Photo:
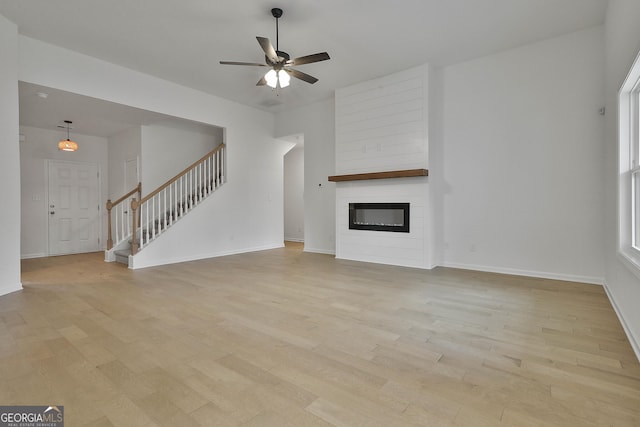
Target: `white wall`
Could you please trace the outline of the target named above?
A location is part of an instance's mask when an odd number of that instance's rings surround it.
[[[444,96],[443,89],[443,72],[441,67],[429,67],[428,95],[428,135],[429,189],[429,204],[427,208],[427,214],[430,220],[429,228],[431,235],[427,242],[429,246],[428,251],[431,258],[431,264],[434,266],[443,265],[444,236],[444,167],[443,115]]]
[[[640,299],[640,281],[617,257],[617,185],[618,181],[617,94],[640,49],[640,3],[636,0],[610,0],[605,24],[606,78],[605,82],[606,96],[606,126],[604,159],[605,163],[605,189],[606,197],[604,202],[606,217],[605,229],[606,233],[606,274],[605,287],[620,317],[637,356],[640,357],[640,311],[637,306]]]
[[[284,236],[285,240],[289,241],[304,242],[304,145],[297,145],[284,156]]]
[[[602,283],[604,274],[603,257],[603,173],[602,164],[604,119],[597,111],[604,105],[603,80],[604,65],[603,28],[597,27],[448,67],[443,70],[444,98],[443,133],[444,143],[444,264],[449,266],[598,283]]]
[[[197,124],[180,123],[175,120],[169,120],[142,126],[141,143],[141,180],[143,184],[143,197],[154,190],[179,173],[223,142],[222,137],[222,129],[209,126],[208,128]]]
[[[335,184],[328,181],[328,176],[335,174],[335,137],[334,100],[331,99],[290,111],[283,112],[276,114],[276,136],[281,137],[297,134],[304,134],[305,151],[304,158],[305,167],[304,176],[304,227],[305,251],[331,254],[335,254]]]
[[[125,188],[125,162],[131,159],[140,159],[141,153],[141,140],[142,136],[141,127],[137,126],[108,137],[108,157],[109,177],[108,198],[115,201],[133,188]]]
[[[292,144],[273,140],[266,143],[256,144],[251,147],[251,163],[244,162],[237,156],[227,155],[228,181],[220,188],[191,211],[187,217],[170,227],[160,238],[140,252],[134,259],[133,268],[141,268],[155,265],[173,263],[245,252],[276,248],[284,246],[283,215],[283,157]],[[198,238],[185,239],[185,236],[193,236]],[[254,138],[260,138],[258,133]]]
[[[428,168],[428,66],[421,66],[336,90],[335,114],[336,118],[336,174],[347,174],[424,168]]]
[[[283,246],[283,208],[282,157],[291,146],[274,140],[274,115],[204,93],[29,38],[20,35],[19,40],[20,67],[19,80],[165,114],[179,118],[226,128],[227,158],[227,182],[223,187],[192,213],[191,219],[181,221],[174,226],[175,230],[183,229],[191,238],[170,237],[170,232],[139,253],[138,267],[260,249]]]
[[[0,145],[2,152],[0,159],[0,182],[2,182],[0,198],[3,202],[4,208],[0,210],[0,234],[1,238],[0,253],[0,295],[21,289],[20,276],[20,211],[14,207],[20,206],[20,170],[19,135],[18,80],[18,38],[17,27],[0,15],[0,58],[2,62],[0,69]]]
[[[60,139],[66,139],[66,131],[58,131],[22,126],[19,131],[25,138],[20,144],[21,207],[21,258],[43,257],[48,255],[48,211],[47,207],[48,189],[46,162],[48,159],[53,160],[92,163],[96,163],[101,174],[100,180],[101,194],[100,202],[101,210],[101,223],[99,227],[102,231],[101,246],[106,247],[106,213],[105,204],[107,199],[108,171],[107,139],[99,137],[76,134],[72,134],[72,139],[78,143],[79,149],[75,152],[65,152],[58,150],[57,144]]]

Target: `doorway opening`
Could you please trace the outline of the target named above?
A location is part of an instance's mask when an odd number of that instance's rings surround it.
[[[304,135],[294,135],[283,139],[296,144],[284,157],[283,187],[284,201],[284,241],[304,243]]]

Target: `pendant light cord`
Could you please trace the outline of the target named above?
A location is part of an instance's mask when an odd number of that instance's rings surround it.
[[[70,138],[70,126],[72,123],[72,121],[67,120],[63,121],[65,122],[67,129],[67,139],[69,142]]]

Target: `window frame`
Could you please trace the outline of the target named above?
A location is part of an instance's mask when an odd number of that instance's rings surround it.
[[[619,157],[618,206],[618,253],[620,258],[639,279],[640,277],[640,54],[634,62],[618,94],[618,123]]]

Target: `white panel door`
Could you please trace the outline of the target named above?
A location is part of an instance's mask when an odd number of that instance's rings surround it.
[[[125,161],[125,165],[124,169],[125,173],[124,181],[125,183],[125,187],[123,193],[127,193],[137,186],[139,181],[138,158],[136,157]]]
[[[99,238],[100,234],[99,195],[98,169],[96,164],[65,162],[49,160],[48,165],[49,190],[48,202],[49,255],[59,255],[99,251],[100,249]]]

